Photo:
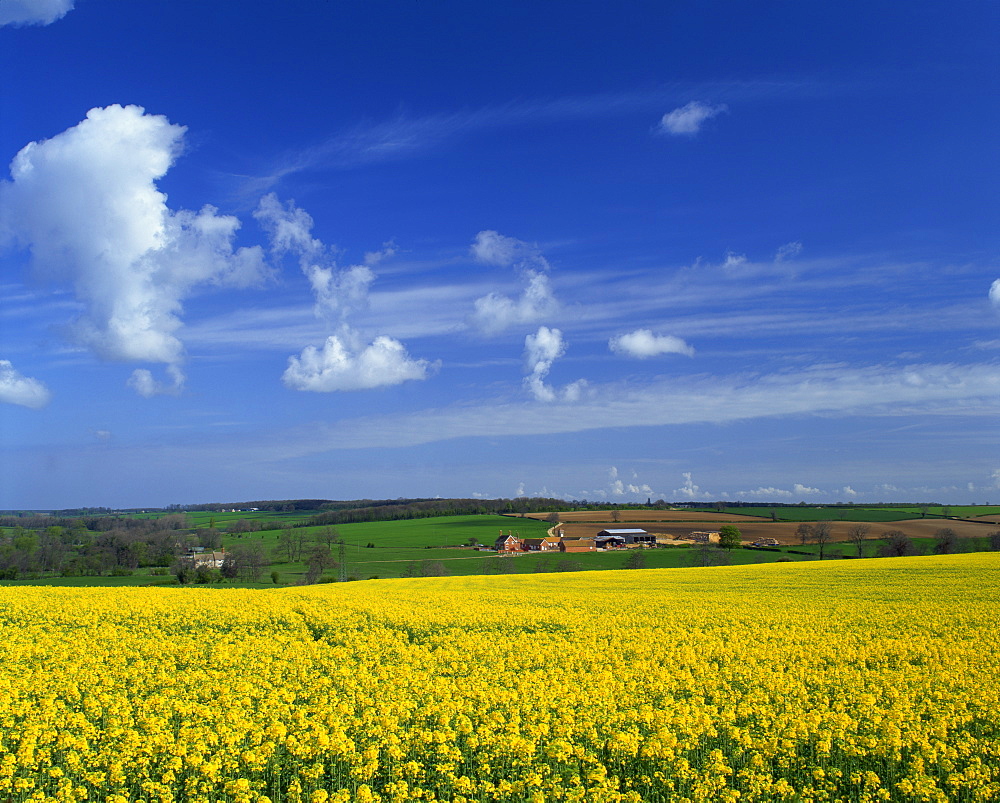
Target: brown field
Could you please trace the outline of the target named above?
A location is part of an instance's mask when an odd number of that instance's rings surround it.
[[[619,510],[618,524],[624,524],[628,522],[692,522],[721,524],[739,522],[760,522],[764,517],[729,514],[711,513],[686,510]],[[610,524],[616,523],[612,516],[614,511],[568,511],[559,513],[560,521],[569,522],[589,522],[599,524],[597,531]],[[534,513],[525,516],[544,521],[551,513]],[[707,527],[696,527],[693,529],[712,529]],[[643,528],[652,531],[649,527]]]
[[[989,524],[996,526],[1000,526],[1000,515],[994,513],[994,514],[986,516],[974,517],[970,520],[984,523]]]
[[[647,511],[621,511],[645,513],[648,518],[639,525],[648,532],[667,537],[680,538],[695,530],[716,530],[723,524],[739,521],[738,526],[745,542],[751,542],[759,538],[773,538],[783,545],[793,545],[801,543],[796,534],[797,522],[774,522],[736,517],[715,516],[713,521],[693,520],[688,523],[678,520],[653,522]],[[870,522],[869,539],[879,539],[886,531],[899,530],[914,538],[932,537],[937,530],[943,527],[951,527],[961,538],[984,537],[997,528],[995,524],[984,522],[950,521],[914,519],[896,522]],[[561,529],[568,538],[593,536],[611,524],[615,527],[627,527],[628,523],[623,515],[620,523],[594,521],[592,512],[589,521],[573,521],[568,513]],[[849,541],[849,529],[858,522],[831,521],[833,541]],[[655,513],[678,513],[678,511],[655,511]]]

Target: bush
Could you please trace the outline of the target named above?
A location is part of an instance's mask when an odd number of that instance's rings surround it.
[[[739,529],[733,525],[723,525],[719,531],[719,548],[730,550],[739,547],[741,544],[742,535]]]
[[[642,549],[634,549],[629,552],[623,564],[623,569],[642,569],[646,567],[646,557]]]

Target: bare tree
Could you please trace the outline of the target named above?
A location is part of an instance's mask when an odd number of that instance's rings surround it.
[[[951,528],[940,528],[934,534],[935,543],[934,548],[935,553],[940,554],[952,554],[958,551],[959,543],[959,538],[956,532]]]
[[[419,574],[423,577],[441,577],[449,575],[447,569],[442,561],[421,561],[419,568]]]
[[[288,562],[293,562],[295,554],[295,544],[291,528],[286,528],[279,531],[278,538],[277,550],[282,553]]]
[[[916,551],[911,538],[904,532],[897,530],[883,532],[882,537],[884,542],[879,551],[880,555],[886,557],[915,555]]]
[[[811,539],[813,535],[813,527],[809,524],[804,522],[799,524],[796,530],[796,535],[800,540],[801,545],[806,545]]]
[[[317,543],[326,547],[329,552],[332,552],[334,545],[340,541],[340,536],[338,531],[335,527],[327,526],[322,529],[316,536]]]
[[[826,544],[832,540],[832,523],[829,521],[818,521],[812,529],[812,535],[813,539],[819,546],[819,559],[823,561]]]
[[[865,542],[868,538],[871,529],[869,524],[865,523],[858,523],[851,526],[848,531],[849,540],[854,544],[857,550],[859,558],[864,557],[864,546]]]
[[[304,578],[305,584],[315,584],[320,580],[326,570],[336,565],[330,550],[320,545],[311,550],[306,559],[306,573]]]
[[[302,560],[307,539],[307,534],[305,530],[301,528],[297,528],[292,531],[292,540],[294,547],[294,551],[295,555],[294,560]]]
[[[198,544],[202,547],[214,550],[222,547],[222,539],[221,532],[215,528],[205,528],[197,530]]]
[[[223,563],[222,572],[223,576],[231,579],[237,577],[241,580],[251,582],[258,582],[266,565],[266,559],[262,549],[259,544],[249,544],[235,547],[227,553]]]
[[[614,508],[611,512],[611,520],[614,522],[620,522],[621,518],[620,510],[618,508]]]

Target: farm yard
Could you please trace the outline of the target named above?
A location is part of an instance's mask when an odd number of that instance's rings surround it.
[[[560,528],[568,538],[592,537],[605,528],[639,526],[662,539],[682,539],[693,530],[716,530],[726,524],[738,526],[745,544],[760,539],[774,538],[781,546],[802,546],[798,528],[802,522],[830,521],[831,543],[844,544],[850,541],[850,529],[859,522],[871,525],[867,537],[869,553],[873,555],[876,543],[886,531],[898,531],[913,539],[930,541],[938,530],[946,526],[967,543],[987,537],[989,533],[1000,528],[1000,513],[961,520],[936,516],[929,518],[908,518],[914,511],[875,510],[851,511],[855,515],[841,519],[836,516],[841,511],[825,509],[819,517],[814,510],[794,507],[781,510],[786,515],[798,514],[796,520],[773,520],[763,513],[755,516],[725,512],[672,510],[572,511],[560,514]]]
[[[995,627],[995,606],[1000,590],[1000,554],[979,554],[704,569],[390,580],[268,590],[0,588],[0,797],[9,801],[232,801],[236,803],[429,800],[560,801],[991,801],[1000,796],[1000,635]]]

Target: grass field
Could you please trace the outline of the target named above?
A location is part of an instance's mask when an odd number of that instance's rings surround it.
[[[1000,633],[995,625],[1000,586],[1000,554],[670,570],[394,580],[271,590],[0,588],[0,798],[6,801],[237,803],[337,803],[411,800],[659,803],[669,801],[994,801],[1000,795]]]

